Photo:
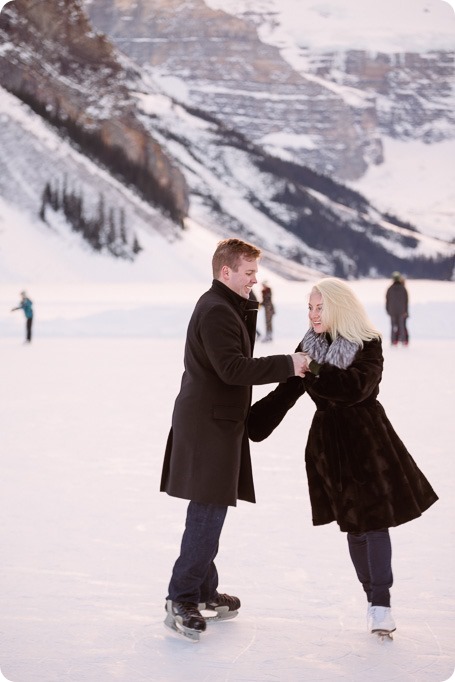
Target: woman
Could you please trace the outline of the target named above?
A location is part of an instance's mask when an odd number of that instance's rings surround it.
[[[416,518],[438,499],[435,493],[394,430],[377,398],[383,369],[383,359],[380,334],[370,322],[362,305],[348,284],[336,278],[324,278],[314,286],[309,297],[309,313],[310,327],[298,348],[306,353],[308,370],[303,379],[293,378],[253,405],[248,423],[250,439],[258,441],[267,437],[305,389],[317,406],[310,429],[306,449],[306,466],[314,526],[336,521],[347,536],[349,551],[356,572],[368,599],[368,626],[371,632],[389,636],[396,629],[390,606],[390,590],[393,580],[391,564],[391,543],[388,529]]]

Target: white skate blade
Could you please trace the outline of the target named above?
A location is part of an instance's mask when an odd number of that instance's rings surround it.
[[[225,620],[231,619],[235,618],[238,614],[238,610],[230,611],[228,606],[218,606],[213,609],[207,608],[205,604],[200,604],[199,609],[201,613],[207,622]]]
[[[164,624],[173,631],[189,640],[193,642],[198,642],[200,639],[200,632],[186,627],[179,623],[172,614],[168,613],[164,621]]]
[[[235,618],[238,614],[238,611],[228,611],[227,612],[211,611],[206,612],[202,614],[207,622],[216,621],[227,620]]]

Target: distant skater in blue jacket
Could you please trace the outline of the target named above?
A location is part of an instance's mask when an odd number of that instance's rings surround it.
[[[33,305],[31,300],[27,296],[26,292],[22,290],[21,295],[21,303],[16,307],[11,310],[12,311],[23,309],[26,319],[26,342],[30,344],[32,337],[33,309]]]

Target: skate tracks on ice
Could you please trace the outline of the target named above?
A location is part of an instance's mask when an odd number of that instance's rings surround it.
[[[320,608],[319,618],[313,614],[311,618],[262,616],[255,618],[243,611],[235,621],[208,623],[207,630],[196,644],[188,641],[177,635],[167,634],[159,623],[147,626],[148,633],[140,643],[140,649],[154,653],[163,666],[156,680],[162,682],[177,680],[183,669],[187,681],[214,680],[228,682],[306,682],[346,680],[353,682],[411,682],[442,682],[452,677],[455,652],[452,633],[443,628],[438,631],[435,623],[421,621],[420,628],[413,624],[416,615],[412,610],[401,609],[397,631],[393,635],[393,640],[380,638],[367,632],[362,619],[352,612],[348,613],[350,624],[348,628],[338,617],[335,608]]]

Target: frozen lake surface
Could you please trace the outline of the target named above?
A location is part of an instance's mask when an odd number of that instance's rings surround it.
[[[450,678],[455,665],[453,413],[455,339],[414,338],[409,348],[392,349],[384,342],[385,371],[380,398],[394,426],[441,498],[418,520],[392,530],[394,581],[392,596],[397,629],[393,642],[382,643],[365,631],[365,601],[348,556],[346,538],[335,525],[312,528],[303,457],[307,431],[314,407],[305,395],[267,442],[251,445],[258,504],[243,503],[228,512],[218,560],[221,590],[240,596],[243,603],[238,619],[210,625],[198,645],[186,641],[164,628],[164,601],[171,569],[178,552],[187,502],[158,493],[163,450],[182,370],[183,338],[37,337],[29,347],[13,336],[1,339],[2,377],[0,432],[2,436],[2,479],[0,668],[5,678],[14,682],[164,682],[216,680],[226,682],[304,682],[348,680],[352,682],[441,682]],[[299,339],[294,336],[256,346],[256,355],[290,352]],[[253,391],[257,398],[271,387],[257,387]]]

